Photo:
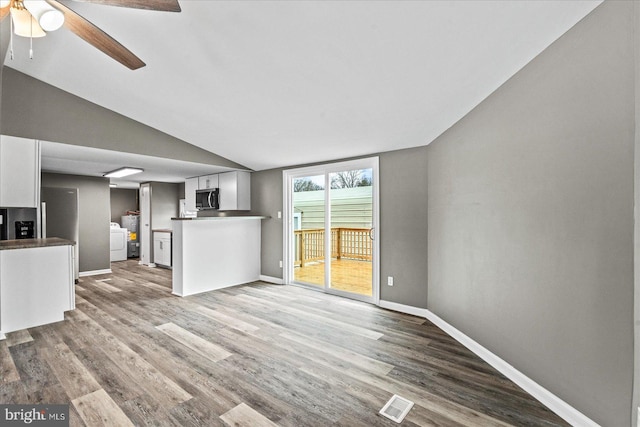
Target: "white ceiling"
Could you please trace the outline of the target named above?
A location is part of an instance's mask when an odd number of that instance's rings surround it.
[[[337,159],[428,144],[456,122],[600,3],[596,1],[233,1],[181,0],[182,12],[176,14],[120,8],[70,1],[64,2],[121,42],[147,63],[145,68],[132,72],[64,29],[34,41],[35,57],[29,61],[27,39],[15,38],[15,60],[6,59],[5,65],[255,170]]]

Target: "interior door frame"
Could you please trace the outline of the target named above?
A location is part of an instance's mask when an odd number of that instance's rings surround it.
[[[293,253],[295,249],[293,226],[293,179],[317,175],[325,175],[325,230],[331,230],[331,211],[329,174],[348,170],[372,168],[372,204],[372,225],[374,237],[372,247],[373,251],[372,262],[372,298],[352,293],[338,291],[330,288],[328,282],[321,288],[312,287],[320,291],[372,303],[378,305],[380,300],[380,235],[379,156],[365,158],[285,170],[283,172],[283,283],[295,285],[294,278],[294,266]],[[331,246],[325,244],[325,259],[331,259]],[[330,270],[330,262],[325,262],[325,279],[331,275],[326,273]],[[330,233],[325,233],[326,239],[330,240]]]

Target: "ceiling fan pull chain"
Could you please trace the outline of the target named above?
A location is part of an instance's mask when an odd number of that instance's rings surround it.
[[[13,26],[13,18],[14,17],[10,16],[10,58],[12,61],[14,57],[13,46],[13,35],[14,31]]]
[[[30,46],[29,55],[30,59],[33,59],[33,19],[31,16],[30,25]]]

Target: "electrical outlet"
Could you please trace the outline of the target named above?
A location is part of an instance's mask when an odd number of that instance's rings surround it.
[[[388,276],[388,286],[394,286],[394,280],[392,276]]]
[[[279,262],[279,267],[282,268],[283,268],[283,262],[281,259]]]
[[[282,213],[283,212],[279,211],[277,213],[277,218],[280,219],[282,218]]]

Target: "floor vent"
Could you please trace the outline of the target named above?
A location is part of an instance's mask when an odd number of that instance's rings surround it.
[[[414,403],[408,400],[397,395],[393,395],[393,396],[385,405],[380,411],[379,413],[384,416],[400,424],[411,409],[413,407]]]

